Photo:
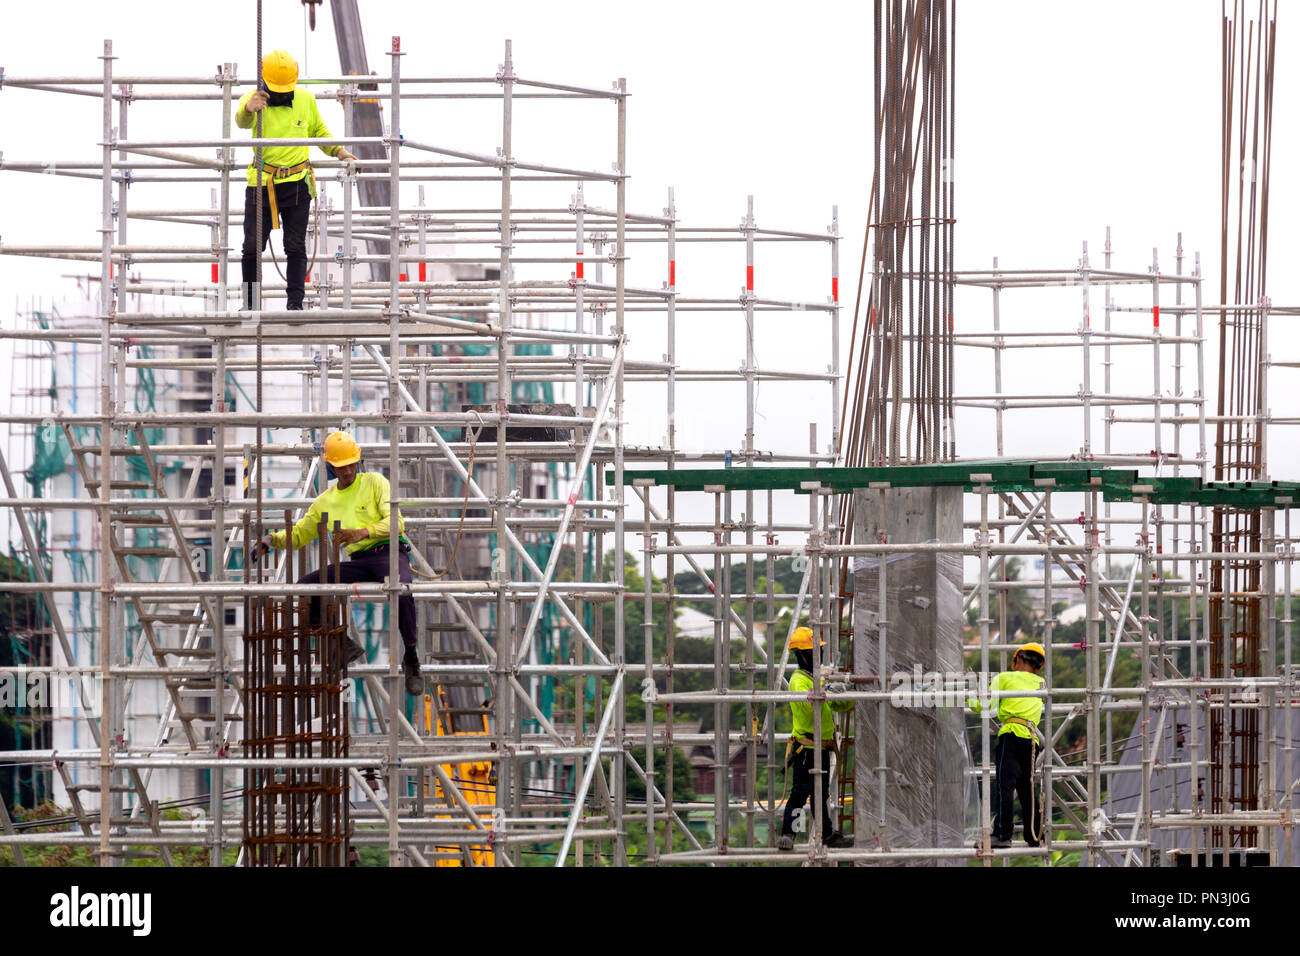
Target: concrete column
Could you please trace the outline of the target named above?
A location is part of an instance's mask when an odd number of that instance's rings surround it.
[[[878,555],[854,559],[854,674],[884,675],[887,689],[898,692],[889,703],[863,702],[856,706],[854,794],[856,846],[869,848],[876,840],[890,848],[961,846],[968,789],[965,774],[969,761],[961,706],[965,696],[960,690],[943,692],[945,676],[951,684],[963,671],[961,635],[962,563],[956,554],[907,553],[888,554],[883,571],[884,613],[882,621],[882,569]],[[961,541],[963,489],[957,488],[905,488],[856,491],[854,541],[896,544]],[[882,728],[884,741],[883,773],[880,759]],[[883,668],[879,657],[882,643],[886,651]]]

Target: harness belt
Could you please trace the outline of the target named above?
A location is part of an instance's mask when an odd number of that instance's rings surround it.
[[[311,181],[310,193],[314,199],[316,192],[314,171],[308,160],[294,166],[288,167],[277,167],[263,162],[262,171],[270,174],[270,178],[264,181],[269,194],[269,203],[271,214],[271,226],[272,230],[280,228],[279,214],[274,183],[306,170]]]
[[[390,547],[388,541],[383,542],[355,552],[351,552],[350,557],[354,558],[358,558],[364,555],[370,555],[388,551]],[[399,538],[399,548],[402,554],[409,554],[412,549],[411,543],[403,536]]]
[[[796,736],[792,734],[787,740],[786,761],[788,766],[794,756],[814,746],[814,742],[810,737]],[[837,737],[832,737],[822,741],[822,749],[829,749],[836,755],[837,761],[842,760]]]

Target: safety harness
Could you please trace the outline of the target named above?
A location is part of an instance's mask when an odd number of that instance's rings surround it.
[[[294,166],[286,167],[277,167],[264,162],[262,166],[262,171],[271,175],[264,181],[268,190],[271,215],[271,230],[280,229],[279,215],[275,187],[275,183],[298,173],[306,171],[310,180],[309,193],[314,200],[317,191],[314,171],[308,160]]]
[[[797,737],[792,734],[787,740],[786,757],[785,763],[788,766],[796,755],[814,746],[814,741],[810,738],[801,736]],[[835,755],[838,762],[841,758],[838,739],[833,737],[823,741],[823,748],[831,750]]]

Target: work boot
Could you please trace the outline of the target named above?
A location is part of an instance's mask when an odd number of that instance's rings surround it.
[[[853,838],[844,836],[843,834],[837,831],[833,831],[823,839],[823,845],[828,848],[843,848],[852,847],[854,843]]]
[[[794,838],[792,834],[787,834],[783,833],[779,838],[777,845],[778,850],[783,851],[792,851],[794,847]]]
[[[403,660],[403,671],[405,675],[405,683],[407,695],[416,696],[422,695],[424,691],[424,682],[420,672],[420,665],[414,647],[407,647]]]
[[[346,637],[343,643],[342,650],[345,668],[358,660],[364,661],[366,657],[366,652],[364,647],[350,637]]]

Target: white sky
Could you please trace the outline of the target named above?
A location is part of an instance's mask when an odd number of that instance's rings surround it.
[[[822,231],[839,204],[845,351],[871,175],[872,28],[869,3],[623,3],[603,7],[553,3],[423,4],[362,0],[362,17],[371,68],[385,74],[390,36],[402,35],[404,75],[486,75],[496,72],[506,37],[513,39],[516,74],[603,88],[626,76],[629,90],[629,209],[659,213],[672,184],[683,224],[736,225],[752,192],[759,225]],[[1145,270],[1159,245],[1162,268],[1172,270],[1175,235],[1181,229],[1187,253],[1202,252],[1206,302],[1218,302],[1220,4],[1214,0],[1065,3],[989,1],[960,3],[957,27],[957,267],[985,267],[996,254],[1004,267],[1072,267],[1086,238],[1098,265],[1106,225],[1113,227],[1117,266]],[[254,3],[65,2],[52,6],[8,4],[0,58],[7,75],[98,74],[102,39],[112,37],[120,73],[211,75],[221,61],[236,61],[246,77],[255,61]],[[96,243],[100,209],[94,184],[12,173],[0,175],[0,241]],[[6,88],[0,92],[0,150],[12,159],[97,157],[97,100]],[[1297,98],[1290,2],[1282,3],[1275,100],[1270,290],[1276,303],[1298,302],[1295,236],[1285,212],[1296,207],[1294,104]],[[612,106],[602,115],[544,114],[529,103],[518,107],[517,157],[607,167],[613,160]],[[304,74],[334,74],[339,69],[327,4],[303,50],[303,14],[298,0],[265,0],[264,50],[283,45],[305,62]],[[802,449],[814,413],[826,442],[829,400],[772,383],[759,394],[759,445]],[[401,126],[409,138],[491,152],[500,129],[448,106],[412,109]],[[760,367],[820,367],[827,360],[822,327],[810,335],[802,315],[797,323],[759,320]],[[734,369],[743,357],[740,320],[687,319],[682,322],[682,359]],[[0,299],[8,326],[10,302],[67,290],[55,278],[71,264],[0,256]],[[821,299],[827,294],[829,265],[821,254],[783,267],[759,257],[759,293]],[[740,445],[735,386],[680,398],[699,412],[700,441],[722,448]],[[213,103],[173,111],[133,108],[132,131],[191,136],[220,121]],[[743,279],[743,251],[737,246],[733,265],[711,261],[691,272],[679,253],[679,285],[734,295]],[[1076,297],[1038,312],[1027,305],[1026,321],[1073,330],[1080,312]],[[1077,450],[1078,438],[1026,420],[1021,445]],[[985,418],[958,432],[961,455],[992,454]],[[1290,444],[1275,440],[1271,461],[1278,478],[1300,475]],[[1077,363],[1047,367],[1058,391],[1074,392],[1082,379]],[[657,441],[663,424],[629,411],[632,440]],[[1278,370],[1270,399],[1278,412],[1291,400],[1294,371]],[[1300,346],[1279,327],[1270,339],[1274,358],[1297,357]],[[636,351],[657,358],[664,348],[629,324]],[[633,263],[648,279],[658,285],[658,263]],[[958,303],[967,308],[987,310],[987,296]],[[1207,355],[1207,388],[1214,394],[1213,352]],[[339,118],[331,103],[324,107],[327,123]]]

